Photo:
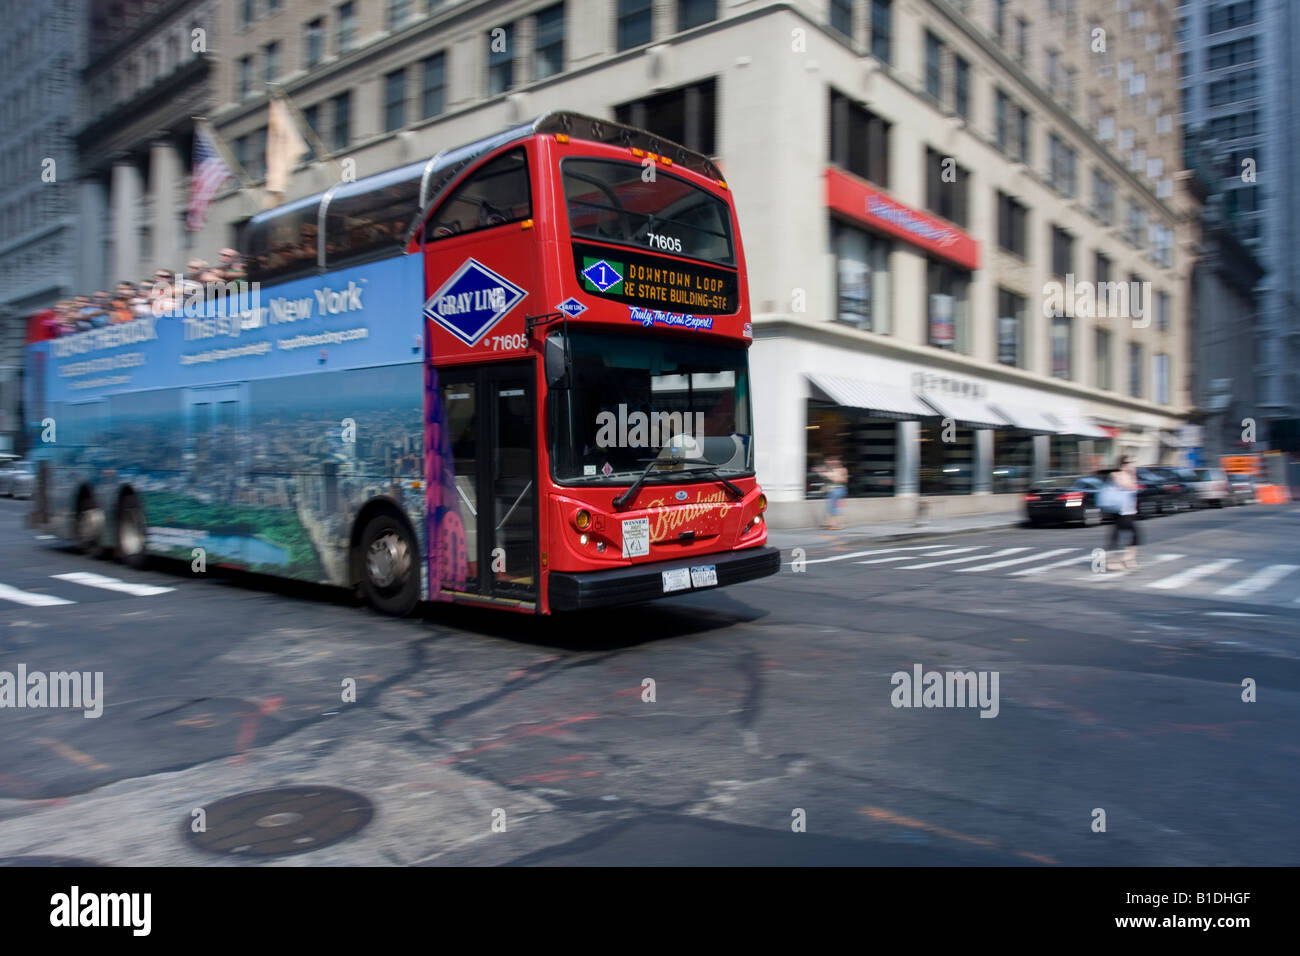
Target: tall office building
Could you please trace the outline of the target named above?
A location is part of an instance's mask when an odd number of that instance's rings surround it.
[[[1241,382],[1241,376],[1213,376],[1205,385],[1217,394],[1197,397],[1198,403],[1231,401],[1238,408],[1238,393],[1255,392],[1250,417],[1261,419],[1260,439],[1274,446],[1300,452],[1300,255],[1300,197],[1293,185],[1300,142],[1300,5],[1291,0],[1183,0],[1179,7],[1178,43],[1182,122],[1189,145],[1189,162],[1198,166],[1221,208],[1215,212],[1224,224],[1253,253],[1265,270],[1257,288],[1260,309],[1251,360],[1232,363],[1251,372],[1253,382]]]

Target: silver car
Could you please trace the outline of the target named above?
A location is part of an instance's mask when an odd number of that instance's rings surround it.
[[[1238,504],[1237,496],[1226,472],[1220,468],[1185,468],[1177,471],[1191,489],[1197,506],[1209,506],[1222,507],[1227,504]]]
[[[9,470],[5,491],[10,496],[16,499],[31,499],[36,482],[36,464],[29,461],[21,461],[13,464]]]

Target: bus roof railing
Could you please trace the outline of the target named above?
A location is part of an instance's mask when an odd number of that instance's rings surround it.
[[[662,136],[618,122],[566,111],[550,111],[532,120],[460,146],[443,149],[430,158],[385,171],[348,183],[336,183],[326,190],[257,214],[244,223],[239,244],[246,257],[250,279],[279,279],[313,273],[338,264],[398,254],[409,242],[430,210],[465,168],[486,154],[535,134],[563,134],[577,139],[642,149],[668,158],[678,165],[721,181],[721,172],[711,159]]]

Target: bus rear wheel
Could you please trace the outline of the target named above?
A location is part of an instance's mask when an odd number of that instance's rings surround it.
[[[378,515],[369,521],[360,539],[360,565],[363,591],[370,604],[381,612],[399,617],[409,614],[417,602],[419,595],[418,551],[413,536],[405,524],[390,515]]]
[[[104,549],[101,541],[104,523],[104,512],[96,506],[91,494],[87,493],[82,495],[78,502],[75,518],[75,532],[78,548],[85,555],[91,557],[101,557]]]
[[[115,554],[118,560],[129,567],[140,569],[147,564],[147,555],[145,550],[146,534],[143,511],[134,495],[128,494],[123,499],[118,510],[117,534]]]

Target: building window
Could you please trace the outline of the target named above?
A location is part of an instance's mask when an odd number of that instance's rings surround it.
[[[1026,352],[1024,338],[1026,299],[1000,287],[997,291],[998,301],[998,322],[997,359],[1000,364],[1021,367]]]
[[[956,114],[969,122],[970,116],[970,63],[959,56],[954,55],[954,107]]]
[[[927,340],[929,345],[966,354],[970,352],[969,313],[968,302],[970,273],[933,259],[927,259]]]
[[[406,90],[406,76],[404,68],[386,74],[384,81],[384,132],[391,132],[402,128],[405,124]]]
[[[648,98],[622,104],[615,108],[615,117],[618,122],[650,131],[680,144],[705,156],[714,156],[716,149],[716,84],[712,78]]]
[[[1052,250],[1052,269],[1055,276],[1064,277],[1072,273],[1073,237],[1065,230],[1053,224],[1051,232]]]
[[[352,49],[356,40],[356,9],[355,0],[350,0],[337,8],[338,27],[337,36],[337,47],[340,54],[346,53]]]
[[[1072,320],[1066,315],[1056,315],[1052,318],[1051,333],[1051,350],[1052,362],[1051,375],[1056,378],[1073,379],[1072,358]]]
[[[1157,330],[1161,332],[1167,331],[1169,326],[1169,297],[1168,293],[1162,291],[1157,293],[1156,298],[1156,308]]]
[[[441,52],[425,58],[422,62],[422,81],[421,116],[426,119],[441,114],[445,108],[446,77],[445,68],[445,54]]]
[[[617,15],[617,50],[622,51],[651,42],[653,35],[653,13],[651,0],[618,0]]]
[[[715,20],[717,16],[717,0],[678,0],[678,31],[685,31]]]
[[[324,18],[318,18],[306,24],[304,42],[304,66],[308,69],[313,68],[321,62],[324,54]]]
[[[926,151],[926,209],[964,228],[968,222],[969,170],[956,165],[951,157],[946,157],[927,146]]]
[[[1146,228],[1146,211],[1131,197],[1128,201],[1128,226],[1126,238],[1131,244],[1140,248],[1144,245]]]
[[[876,235],[833,220],[831,224],[833,250],[837,263],[837,320],[861,330],[889,334],[889,256],[892,247],[889,241]]]
[[[830,25],[835,30],[852,41],[853,35],[853,0],[830,0]]]
[[[1027,165],[1031,163],[1032,159],[1030,124],[1029,114],[1028,110],[1022,107],[1017,107],[1017,157],[1019,161]]]
[[[264,73],[264,83],[269,87],[279,75],[279,42],[272,42],[265,45],[263,53]]]
[[[892,17],[891,0],[872,0],[871,7],[870,29],[871,33],[871,55],[882,63],[890,63],[892,40]]]
[[[1018,60],[1021,66],[1027,68],[1028,66],[1028,24],[1026,20],[1018,17],[1016,20],[1016,47]]]
[[[387,13],[387,29],[391,32],[395,32],[401,29],[409,22],[411,15],[411,5],[410,0],[388,0]]]
[[[252,92],[253,58],[247,55],[239,59],[238,66],[238,99],[242,101],[250,96]]]
[[[255,0],[240,0],[240,25],[241,29],[246,29],[251,26],[256,17],[255,8]]]
[[[332,98],[333,127],[332,150],[336,152],[346,149],[350,142],[350,117],[351,97],[350,92],[344,92]]]
[[[998,190],[997,196],[998,218],[998,240],[1000,248],[1022,258],[1026,256],[1026,231],[1027,212],[1026,207],[1010,196]]]
[[[1076,168],[1077,156],[1076,151],[1064,143],[1056,133],[1049,135],[1049,181],[1053,188],[1066,197],[1074,197],[1077,190]]]
[[[854,103],[838,91],[832,90],[830,99],[831,117],[831,162],[861,177],[888,188],[888,144],[890,125],[879,117]]]
[[[514,62],[513,40],[514,24],[508,24],[503,27],[495,28],[488,33],[488,81],[487,96],[493,96],[506,92],[514,86],[513,68]]]
[[[941,40],[934,34],[927,30],[925,34],[925,88],[928,95],[937,102],[942,100],[942,63],[944,46]]]
[[[303,109],[303,120],[313,135],[306,138],[308,142],[308,150],[307,161],[313,161],[319,158],[314,144],[320,135],[319,117],[320,111],[319,104],[314,104]]]
[[[1165,405],[1169,404],[1169,380],[1168,372],[1169,366],[1167,354],[1160,353],[1153,356],[1152,375],[1154,393],[1153,397],[1155,402]]]
[[[536,13],[535,30],[534,79],[539,80],[560,73],[564,66],[565,7],[560,3]]]
[[[1110,283],[1111,267],[1111,263],[1109,257],[1099,251],[1095,255],[1095,263],[1094,263],[1096,282],[1100,284]]]
[[[1113,376],[1112,341],[1111,332],[1097,327],[1094,331],[1094,362],[1095,384],[1097,388],[1105,390],[1113,389]]]
[[[1006,34],[1006,0],[993,0],[993,30],[995,36],[1000,45],[1005,40]]]
[[[1113,222],[1114,215],[1115,183],[1094,167],[1092,174],[1092,189],[1091,194],[1093,215],[1105,225],[1110,226]]]
[[[1240,0],[1240,2],[1210,8],[1206,13],[1206,29],[1207,35],[1217,33],[1253,23],[1256,15],[1256,0]]]
[[[1129,395],[1139,398],[1143,397],[1143,348],[1140,343],[1129,342]]]
[[[1010,130],[1009,126],[1010,100],[1007,94],[998,88],[995,92],[995,135],[998,148],[1004,152],[1008,152]]]

